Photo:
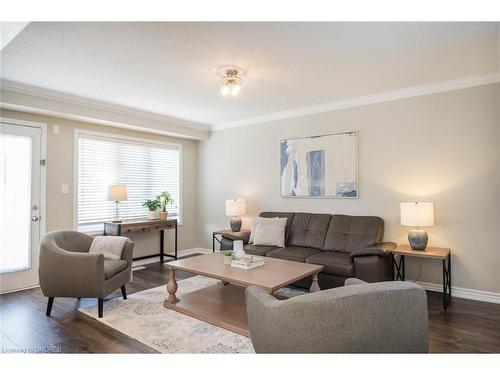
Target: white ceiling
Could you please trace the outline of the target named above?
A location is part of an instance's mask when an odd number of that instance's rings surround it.
[[[499,72],[499,23],[174,23],[170,22],[156,23],[92,23],[31,23],[1,51],[1,78],[12,81],[203,124],[221,124],[270,115],[274,113],[424,84]],[[220,78],[215,74],[219,66],[233,63],[247,70],[240,96],[236,98],[225,98],[220,95]]]

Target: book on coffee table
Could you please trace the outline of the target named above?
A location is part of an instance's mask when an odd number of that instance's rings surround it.
[[[242,257],[242,258],[234,260],[231,262],[231,266],[234,267],[244,269],[251,269],[262,266],[266,263],[265,262],[264,258],[248,255],[246,255]]]

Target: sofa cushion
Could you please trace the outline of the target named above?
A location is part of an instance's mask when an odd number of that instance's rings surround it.
[[[312,248],[302,247],[285,247],[269,251],[267,254],[268,257],[276,258],[286,260],[301,262],[305,262],[305,259],[313,254],[317,253],[320,251]]]
[[[294,217],[295,213],[293,212],[262,212],[258,215],[261,217],[268,218],[278,218],[276,217],[282,218],[286,218],[287,222],[285,228],[285,241],[287,237],[289,232],[290,226]]]
[[[291,224],[289,236],[288,236],[286,245],[289,246],[302,247],[306,247],[318,249],[322,249],[328,226],[332,215],[325,214],[296,213]]]
[[[245,253],[253,255],[262,256],[266,256],[267,253],[272,250],[278,249],[278,247],[272,246],[259,246],[251,244],[244,245],[244,249]]]
[[[331,251],[326,251],[317,253],[307,257],[306,262],[308,263],[322,265],[324,266],[323,273],[334,275],[343,276],[347,277],[354,276],[354,269],[353,262],[351,258],[348,253],[339,252]]]
[[[380,217],[370,216],[359,216],[333,215],[325,239],[323,248],[324,250],[348,252],[365,248],[383,242],[384,222]]]
[[[256,245],[284,247],[285,243],[285,234],[286,218],[276,218],[272,219],[262,218],[259,217],[260,222],[257,223],[254,234],[253,244]]]
[[[126,260],[116,260],[104,259],[104,267],[105,279],[109,279],[118,273],[126,269],[128,264]]]

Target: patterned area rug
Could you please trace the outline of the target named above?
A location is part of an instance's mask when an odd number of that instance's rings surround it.
[[[127,300],[117,298],[104,302],[104,317],[97,320],[107,325],[162,353],[255,353],[250,339],[219,327],[163,307],[163,302],[166,295],[166,285],[129,295]],[[197,276],[178,281],[179,287],[178,297],[182,298],[183,294],[218,283],[221,281],[201,276]],[[291,288],[283,288],[277,291],[276,295],[285,298],[305,293]],[[97,306],[89,306],[78,309],[83,313],[97,319]]]

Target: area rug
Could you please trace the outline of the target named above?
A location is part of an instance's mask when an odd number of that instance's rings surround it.
[[[104,317],[97,320],[111,327],[162,353],[254,353],[251,340],[246,337],[191,317],[163,307],[163,302],[166,296],[166,286],[162,286],[129,295],[127,301],[120,298],[115,298],[104,303]],[[183,294],[219,283],[221,281],[201,276],[197,276],[178,281],[179,286],[178,297],[182,298]],[[286,298],[305,293],[291,288],[283,288],[275,293],[280,297]],[[83,313],[97,319],[97,306],[89,306],[78,309]]]

